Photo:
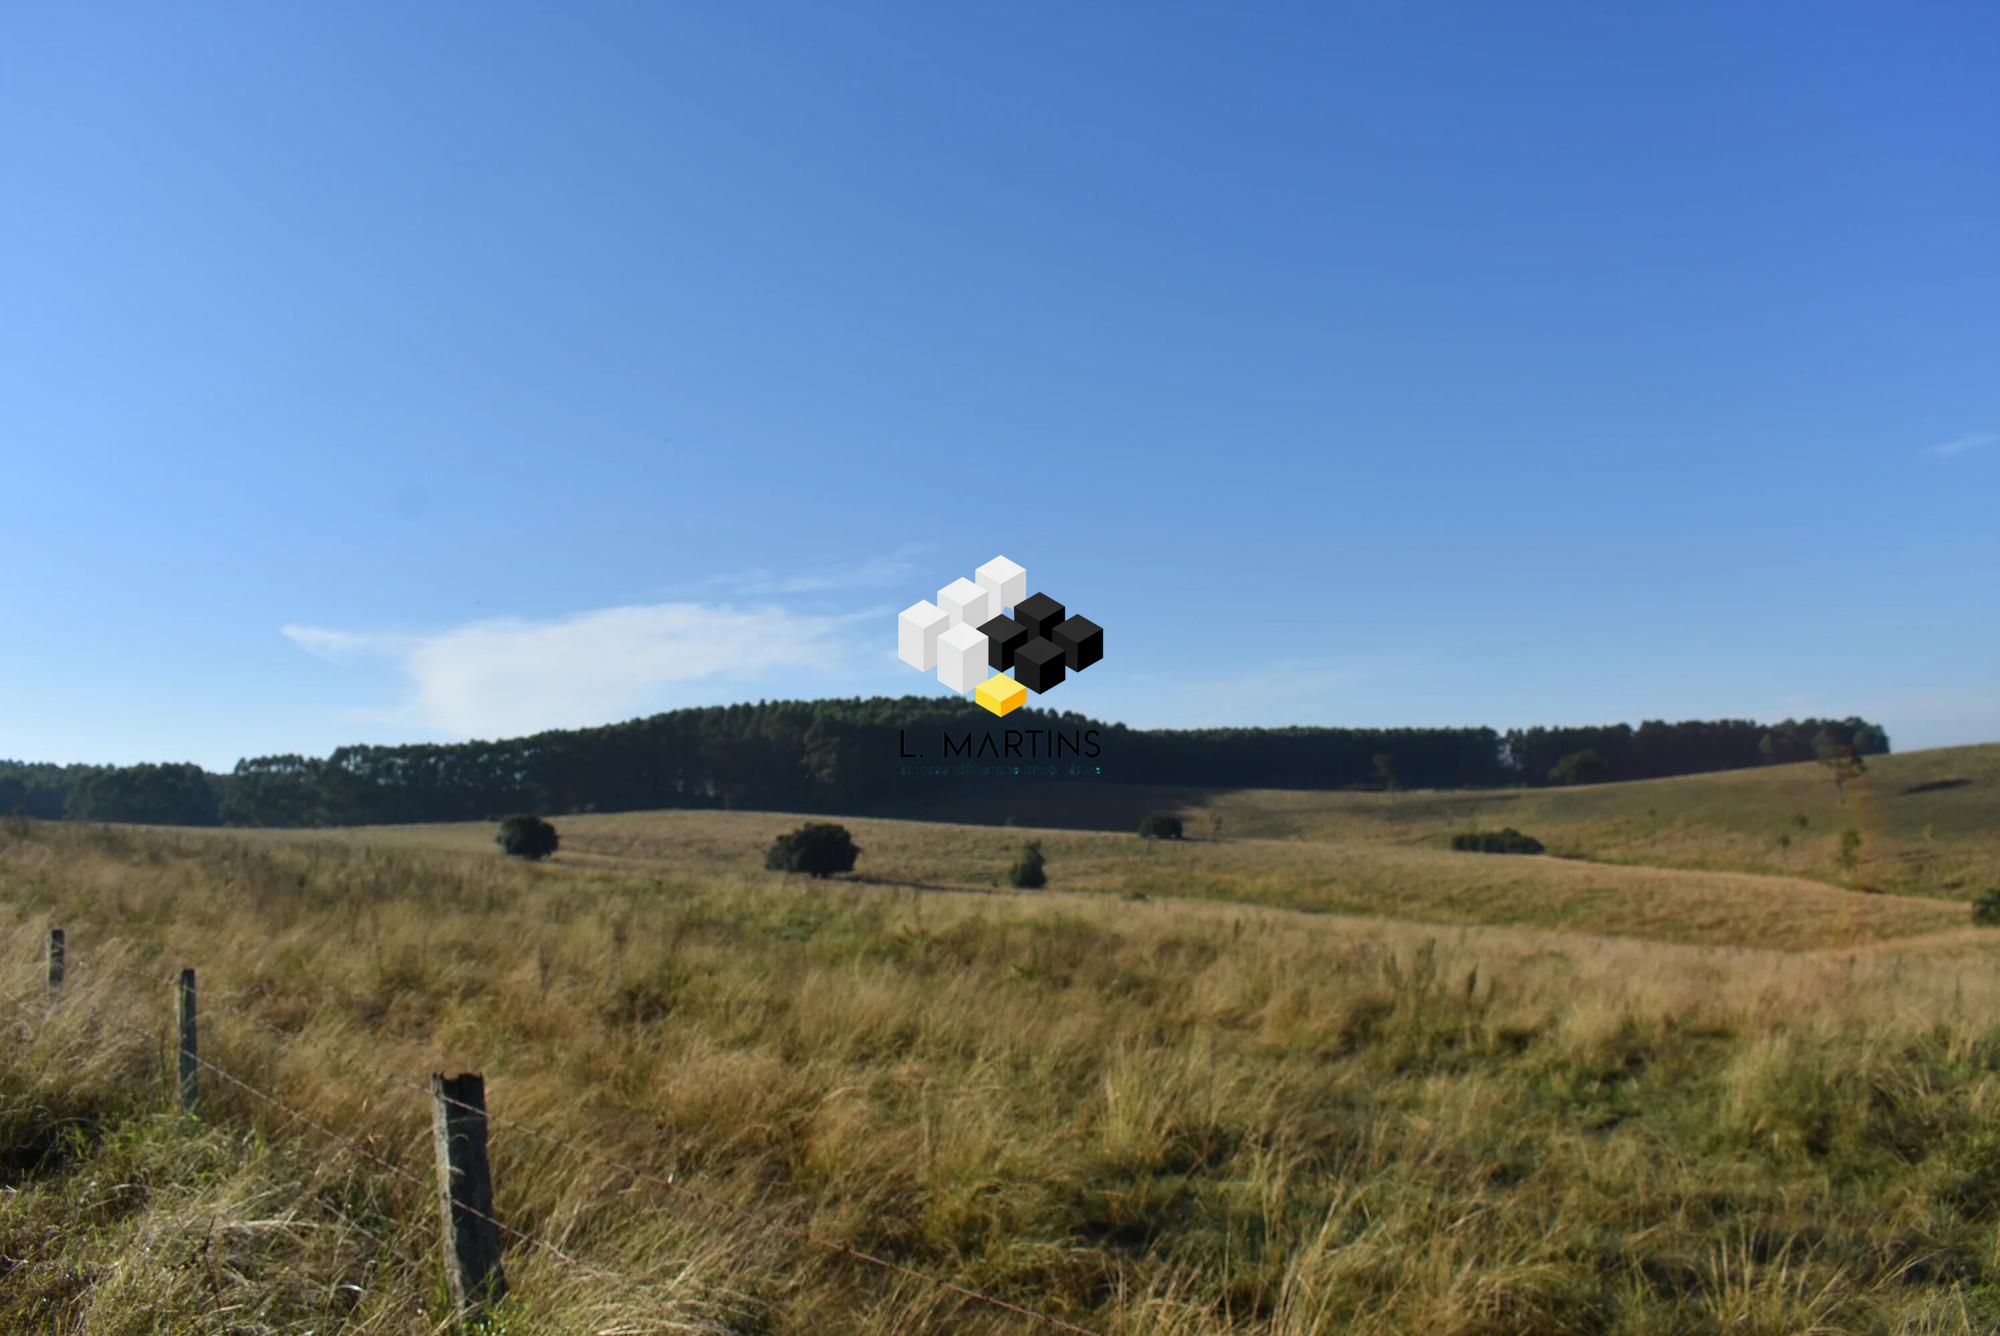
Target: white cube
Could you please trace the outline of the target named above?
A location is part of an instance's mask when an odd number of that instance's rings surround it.
[[[945,630],[937,639],[937,677],[944,686],[961,694],[973,690],[987,676],[988,664],[987,637],[970,624],[960,623]]]
[[[950,615],[951,626],[968,625],[976,630],[998,613],[987,591],[970,580],[960,577],[937,593],[937,605]]]
[[[1027,574],[1024,568],[1003,556],[997,556],[976,570],[976,583],[989,594],[990,616],[998,616],[1027,596]]]
[[[899,615],[898,632],[898,652],[902,661],[921,671],[930,672],[937,666],[937,648],[940,635],[950,624],[950,615],[941,608],[927,600],[921,600],[905,610]]]

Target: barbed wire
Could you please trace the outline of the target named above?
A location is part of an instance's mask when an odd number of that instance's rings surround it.
[[[196,1053],[189,1055],[196,1066],[257,1099],[425,1192],[436,1191],[437,1184],[397,1164],[359,1142],[338,1132],[251,1083],[246,1081]],[[581,1261],[556,1245],[461,1202],[454,1202],[454,1208],[483,1220],[524,1243],[546,1251],[568,1265],[599,1278],[627,1284],[625,1277]],[[112,1024],[148,1042],[159,1038],[158,1034],[116,1017],[108,1017]],[[26,1004],[15,1002],[17,1009],[27,1012]]]
[[[613,1156],[514,1119],[504,1119],[488,1113],[489,1119],[582,1157],[602,1164],[641,1182],[654,1185],[806,1243],[959,1295],[963,1298],[1079,1336],[1098,1336],[1092,1331],[1052,1315],[1020,1306],[909,1266],[818,1235],[809,1230],[763,1217],[750,1209],[700,1191],[678,1181],[672,1174],[662,1177],[626,1163]],[[475,1107],[439,1093],[438,1099],[468,1109]]]
[[[316,1196],[315,1202],[318,1207],[366,1238],[414,1271],[421,1271],[426,1267],[399,1244],[361,1222],[332,1202]],[[33,1013],[27,1004],[37,993],[32,992],[13,998],[5,999],[7,1004],[30,1019],[34,1019]],[[59,1001],[59,996],[51,992],[42,995],[49,1001]],[[140,1031],[141,1035],[149,1040],[157,1037]]]
[[[433,1097],[455,1107],[482,1114],[493,1126],[518,1132],[621,1173],[636,1181],[657,1186],[739,1219],[833,1253],[948,1291],[968,1300],[1078,1336],[1098,1336],[1095,1332],[1052,1315],[1028,1308],[823,1236],[770,1218],[752,1210],[691,1187],[670,1174],[663,1178],[594,1148],[567,1139],[523,1120],[499,1115],[372,1064],[361,1063],[384,1084]],[[231,1012],[276,1035],[290,1038],[282,1029],[234,1007]]]
[[[1056,1316],[1028,1308],[799,1227],[776,1220],[683,1183],[672,1173],[662,1176],[519,1119],[501,1116],[375,1065],[363,1063],[383,1084],[424,1094],[452,1106],[480,1114],[493,1126],[516,1131],[576,1156],[601,1164],[639,1182],[655,1186],[746,1222],[843,1257],[933,1287],[967,1300],[1075,1336],[1099,1336],[1096,1332]],[[435,1190],[436,1185],[197,1054],[189,1055],[200,1068],[426,1192]],[[454,1203],[457,1208],[587,1274],[624,1285],[635,1286],[628,1278],[581,1261],[555,1244],[461,1203]],[[227,1015],[246,1020],[288,1043],[293,1035],[238,1006],[226,1005]],[[150,1042],[159,1035],[112,1016],[112,1023]],[[417,1264],[356,1222],[347,1222],[389,1247],[407,1263]],[[9,999],[18,1010],[28,1011],[24,1001]]]

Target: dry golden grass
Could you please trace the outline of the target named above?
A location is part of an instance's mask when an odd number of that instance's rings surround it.
[[[174,969],[200,968],[210,1057],[418,1179],[430,1175],[426,1073],[484,1070],[493,1111],[697,1189],[725,1206],[701,1205],[500,1123],[493,1148],[503,1218],[620,1279],[606,1282],[531,1247],[511,1246],[508,1333],[1032,1331],[1024,1321],[800,1243],[772,1226],[806,1230],[1108,1333],[1985,1331],[2000,1321],[2000,1010],[1994,946],[1952,905],[1773,878],[1444,853],[1427,847],[1263,841],[1144,845],[1134,837],[1048,832],[1051,892],[1003,895],[988,887],[1026,832],[855,822],[866,881],[804,885],[761,870],[761,847],[790,819],[764,814],[645,814],[563,820],[564,854],[542,867],[501,860],[485,827],[240,835],[16,825],[0,836],[0,911],[11,918],[2,986],[33,998],[43,929],[69,929],[73,988],[52,1020],[24,1017],[0,1038],[11,1155],[0,1211],[0,1330],[430,1332],[443,1315],[432,1204],[394,1171],[215,1081],[196,1125],[162,1114],[159,1050],[114,1023],[161,1031]]]
[[[1050,859],[1059,895],[1236,901],[1315,912],[1380,915],[1439,924],[1527,924],[1584,933],[1631,935],[1666,941],[1803,949],[1845,947],[1957,929],[1967,920],[1963,901],[1865,894],[1802,878],[1461,853],[1419,844],[1236,839],[1147,842],[1128,834],[958,826],[852,819],[844,821],[865,851],[855,874],[866,884],[908,890],[989,892],[1004,887],[1004,872],[1024,838],[1039,839]],[[800,818],[770,813],[655,812],[563,818],[561,865],[607,873],[731,881],[761,878],[762,850]],[[260,832],[250,838],[285,844],[309,841],[382,850],[447,850],[482,856],[493,848],[490,825],[376,828],[320,833]]]
[[[1456,831],[1510,825],[1542,838],[1553,851],[1607,862],[1805,877],[1885,890],[1965,899],[2000,880],[2000,744],[1870,758],[1867,775],[1840,795],[1818,765],[1800,764],[1642,782],[1554,789],[1383,794],[1257,790],[1207,794],[1188,804],[1191,833],[1236,838],[1284,838],[1443,847]],[[1850,828],[1862,835],[1862,864],[1851,873],[1837,860],[1841,833]]]
[[[905,813],[943,822],[974,820],[1076,830],[1131,831],[1149,809],[1184,813],[1190,835],[1231,839],[1299,839],[1443,849],[1460,830],[1511,825],[1537,835],[1558,853],[1610,863],[1791,876],[1856,888],[1963,899],[2000,880],[2000,744],[1923,751],[1869,759],[1866,779],[1849,786],[1844,801],[1818,765],[1800,764],[1650,781],[1563,789],[1369,792],[1149,788],[1123,784],[1017,783],[980,791],[941,785],[934,794],[898,793],[898,802],[931,804]],[[1841,835],[1851,828],[1862,838],[1861,863],[1851,870],[1840,861]]]

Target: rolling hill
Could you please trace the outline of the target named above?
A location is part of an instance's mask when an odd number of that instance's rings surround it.
[[[1965,890],[1994,869],[1993,747],[1890,758],[1841,804],[1809,768],[1526,794],[1180,793],[1195,839],[1152,843],[1115,831],[855,819],[857,876],[810,884],[763,870],[763,846],[800,818],[774,813],[634,813],[561,818],[562,852],[538,866],[499,857],[489,824],[257,832],[0,822],[0,981],[16,1015],[0,1032],[0,1327],[11,1330],[434,1330],[441,1318],[427,1073],[481,1070],[494,1116],[495,1208],[509,1228],[506,1333],[677,1330],[725,1334],[1045,1331],[1023,1308],[1108,1336],[1441,1332],[1987,1331],[2000,1324],[2000,1170],[1990,1111],[2000,1052],[2000,931],[1970,925]],[[191,965],[203,980],[203,1054],[234,1082],[205,1081],[199,1119],[174,1115],[158,1043],[173,974]],[[1472,824],[1527,828],[1570,858],[1454,854],[1448,836]],[[1025,838],[1048,850],[1047,892],[1003,891],[999,872]],[[1855,888],[1913,846],[1947,869],[1876,895]],[[49,926],[67,929],[71,976],[51,998],[37,953]],[[1822,846],[1853,823],[1869,856],[1850,874]]]

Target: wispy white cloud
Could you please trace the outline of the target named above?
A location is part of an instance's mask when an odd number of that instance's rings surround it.
[[[893,585],[911,576],[918,569],[914,558],[930,548],[930,544],[908,543],[889,553],[854,562],[834,564],[818,569],[779,575],[763,568],[718,574],[668,592],[679,594],[705,593],[766,598],[800,594],[840,591]]]
[[[293,624],[280,628],[283,635],[308,653],[333,662],[358,655],[384,653],[394,642],[391,637],[364,635]]]
[[[1922,453],[1929,457],[1946,458],[1962,455],[2000,443],[2000,433],[1976,432],[1926,448]]]
[[[859,620],[884,618],[879,610],[843,616],[806,616],[775,607],[737,607],[691,602],[672,602],[597,610],[551,620],[504,618],[476,621],[427,636],[376,635],[293,625],[282,633],[309,653],[337,661],[368,654],[393,660],[410,683],[411,699],[388,713],[455,737],[498,737],[611,722],[670,705],[673,689],[688,684],[741,683],[781,669],[834,668],[855,656],[846,628]]]

